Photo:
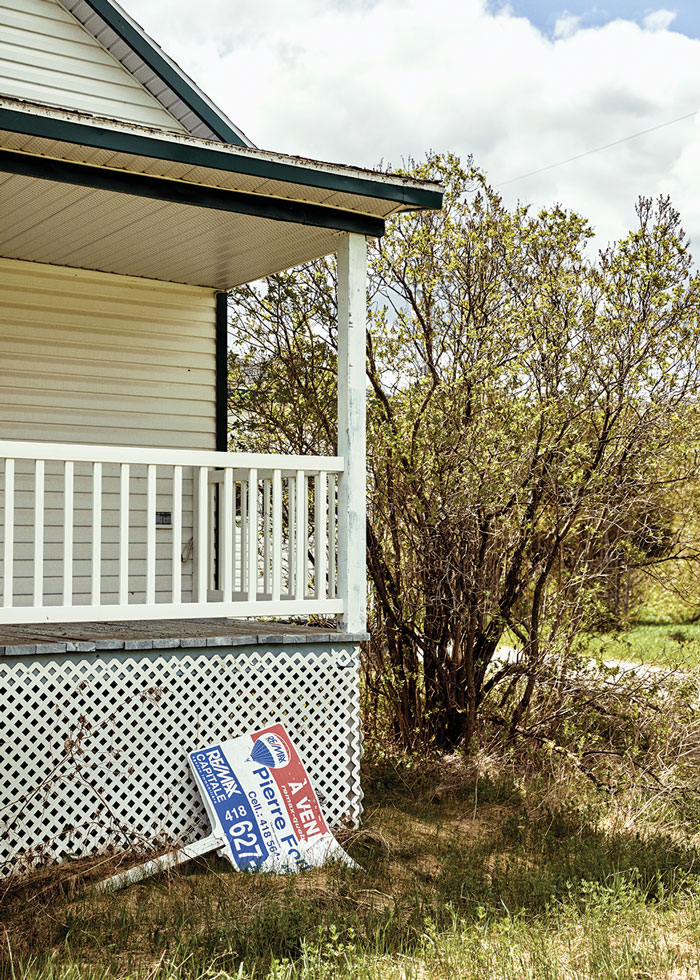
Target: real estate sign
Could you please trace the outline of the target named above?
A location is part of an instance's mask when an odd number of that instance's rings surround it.
[[[236,868],[243,870],[293,871],[320,865],[329,860],[339,860],[349,864],[354,864],[329,831],[308,774],[297,750],[282,724],[277,724],[189,753],[188,758],[212,826],[212,834],[226,840],[225,852]]]

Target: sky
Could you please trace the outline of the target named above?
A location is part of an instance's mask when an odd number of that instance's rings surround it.
[[[537,208],[558,203],[583,213],[594,224],[599,247],[623,235],[634,223],[634,205],[638,195],[669,194],[700,257],[700,3],[696,0],[660,5],[624,0],[594,4],[581,0],[339,0],[121,0],[129,12],[259,147],[347,164],[400,166],[430,149],[473,157],[510,206],[520,201]]]

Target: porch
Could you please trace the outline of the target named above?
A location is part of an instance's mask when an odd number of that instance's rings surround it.
[[[355,644],[367,638],[364,633],[346,633],[324,626],[313,626],[282,622],[217,618],[213,619],[180,619],[115,621],[109,622],[100,621],[60,624],[55,623],[0,626],[0,657],[38,656],[53,656],[68,653],[82,654],[180,649],[215,648],[243,646],[296,645],[309,643],[324,644]]]
[[[437,185],[298,159],[64,108],[0,97],[0,182],[7,205],[0,233],[0,671],[3,790],[0,796],[0,878],[39,863],[129,846],[150,850],[195,839],[207,831],[206,816],[186,763],[186,751],[280,720],[301,748],[329,822],[358,822],[362,810],[359,645],[366,627],[365,410],[366,237],[382,235],[386,218],[401,211],[439,207],[442,193]],[[334,252],[337,256],[337,450],[329,457],[228,453],[228,290]],[[338,630],[243,620],[311,616],[337,622]]]

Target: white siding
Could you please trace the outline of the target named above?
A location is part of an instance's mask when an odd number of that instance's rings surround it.
[[[0,259],[0,439],[212,450],[215,446],[215,302],[212,290],[11,260]],[[46,463],[47,528],[45,533],[46,603],[59,602],[62,586],[63,522],[63,477],[59,464]],[[28,603],[32,584],[34,478],[28,464],[17,463],[16,604]],[[75,579],[77,604],[89,601],[90,581],[91,468],[88,463],[75,465]],[[117,600],[117,571],[118,467],[105,464],[103,480],[103,603]],[[131,466],[131,494],[130,592],[143,592],[146,546],[145,501],[146,467]],[[156,530],[158,570],[164,575],[157,590],[165,599],[171,542],[170,528]],[[183,545],[192,537],[192,478],[184,473]],[[172,511],[171,470],[159,476],[157,510]],[[183,601],[191,598],[192,556],[189,548],[183,568]]]
[[[0,94],[119,119],[184,132],[184,127],[138,82],[136,78],[92,37],[73,16],[54,0],[0,0]]]

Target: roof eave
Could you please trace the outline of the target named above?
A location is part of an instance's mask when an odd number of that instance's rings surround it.
[[[259,151],[237,145],[221,144],[109,120],[96,120],[82,114],[19,103],[15,100],[3,100],[0,104],[0,127],[13,132],[118,152],[130,153],[188,165],[206,167],[372,198],[391,203],[394,210],[433,210],[442,207],[443,189],[438,183],[422,182],[396,175],[382,174]]]
[[[357,233],[372,237],[381,237],[385,230],[385,221],[379,217],[293,200],[284,201],[277,198],[231,190],[227,190],[126,171],[116,171],[79,163],[75,163],[0,149],[0,171],[76,186],[116,192],[154,200],[252,216],[290,223]]]

